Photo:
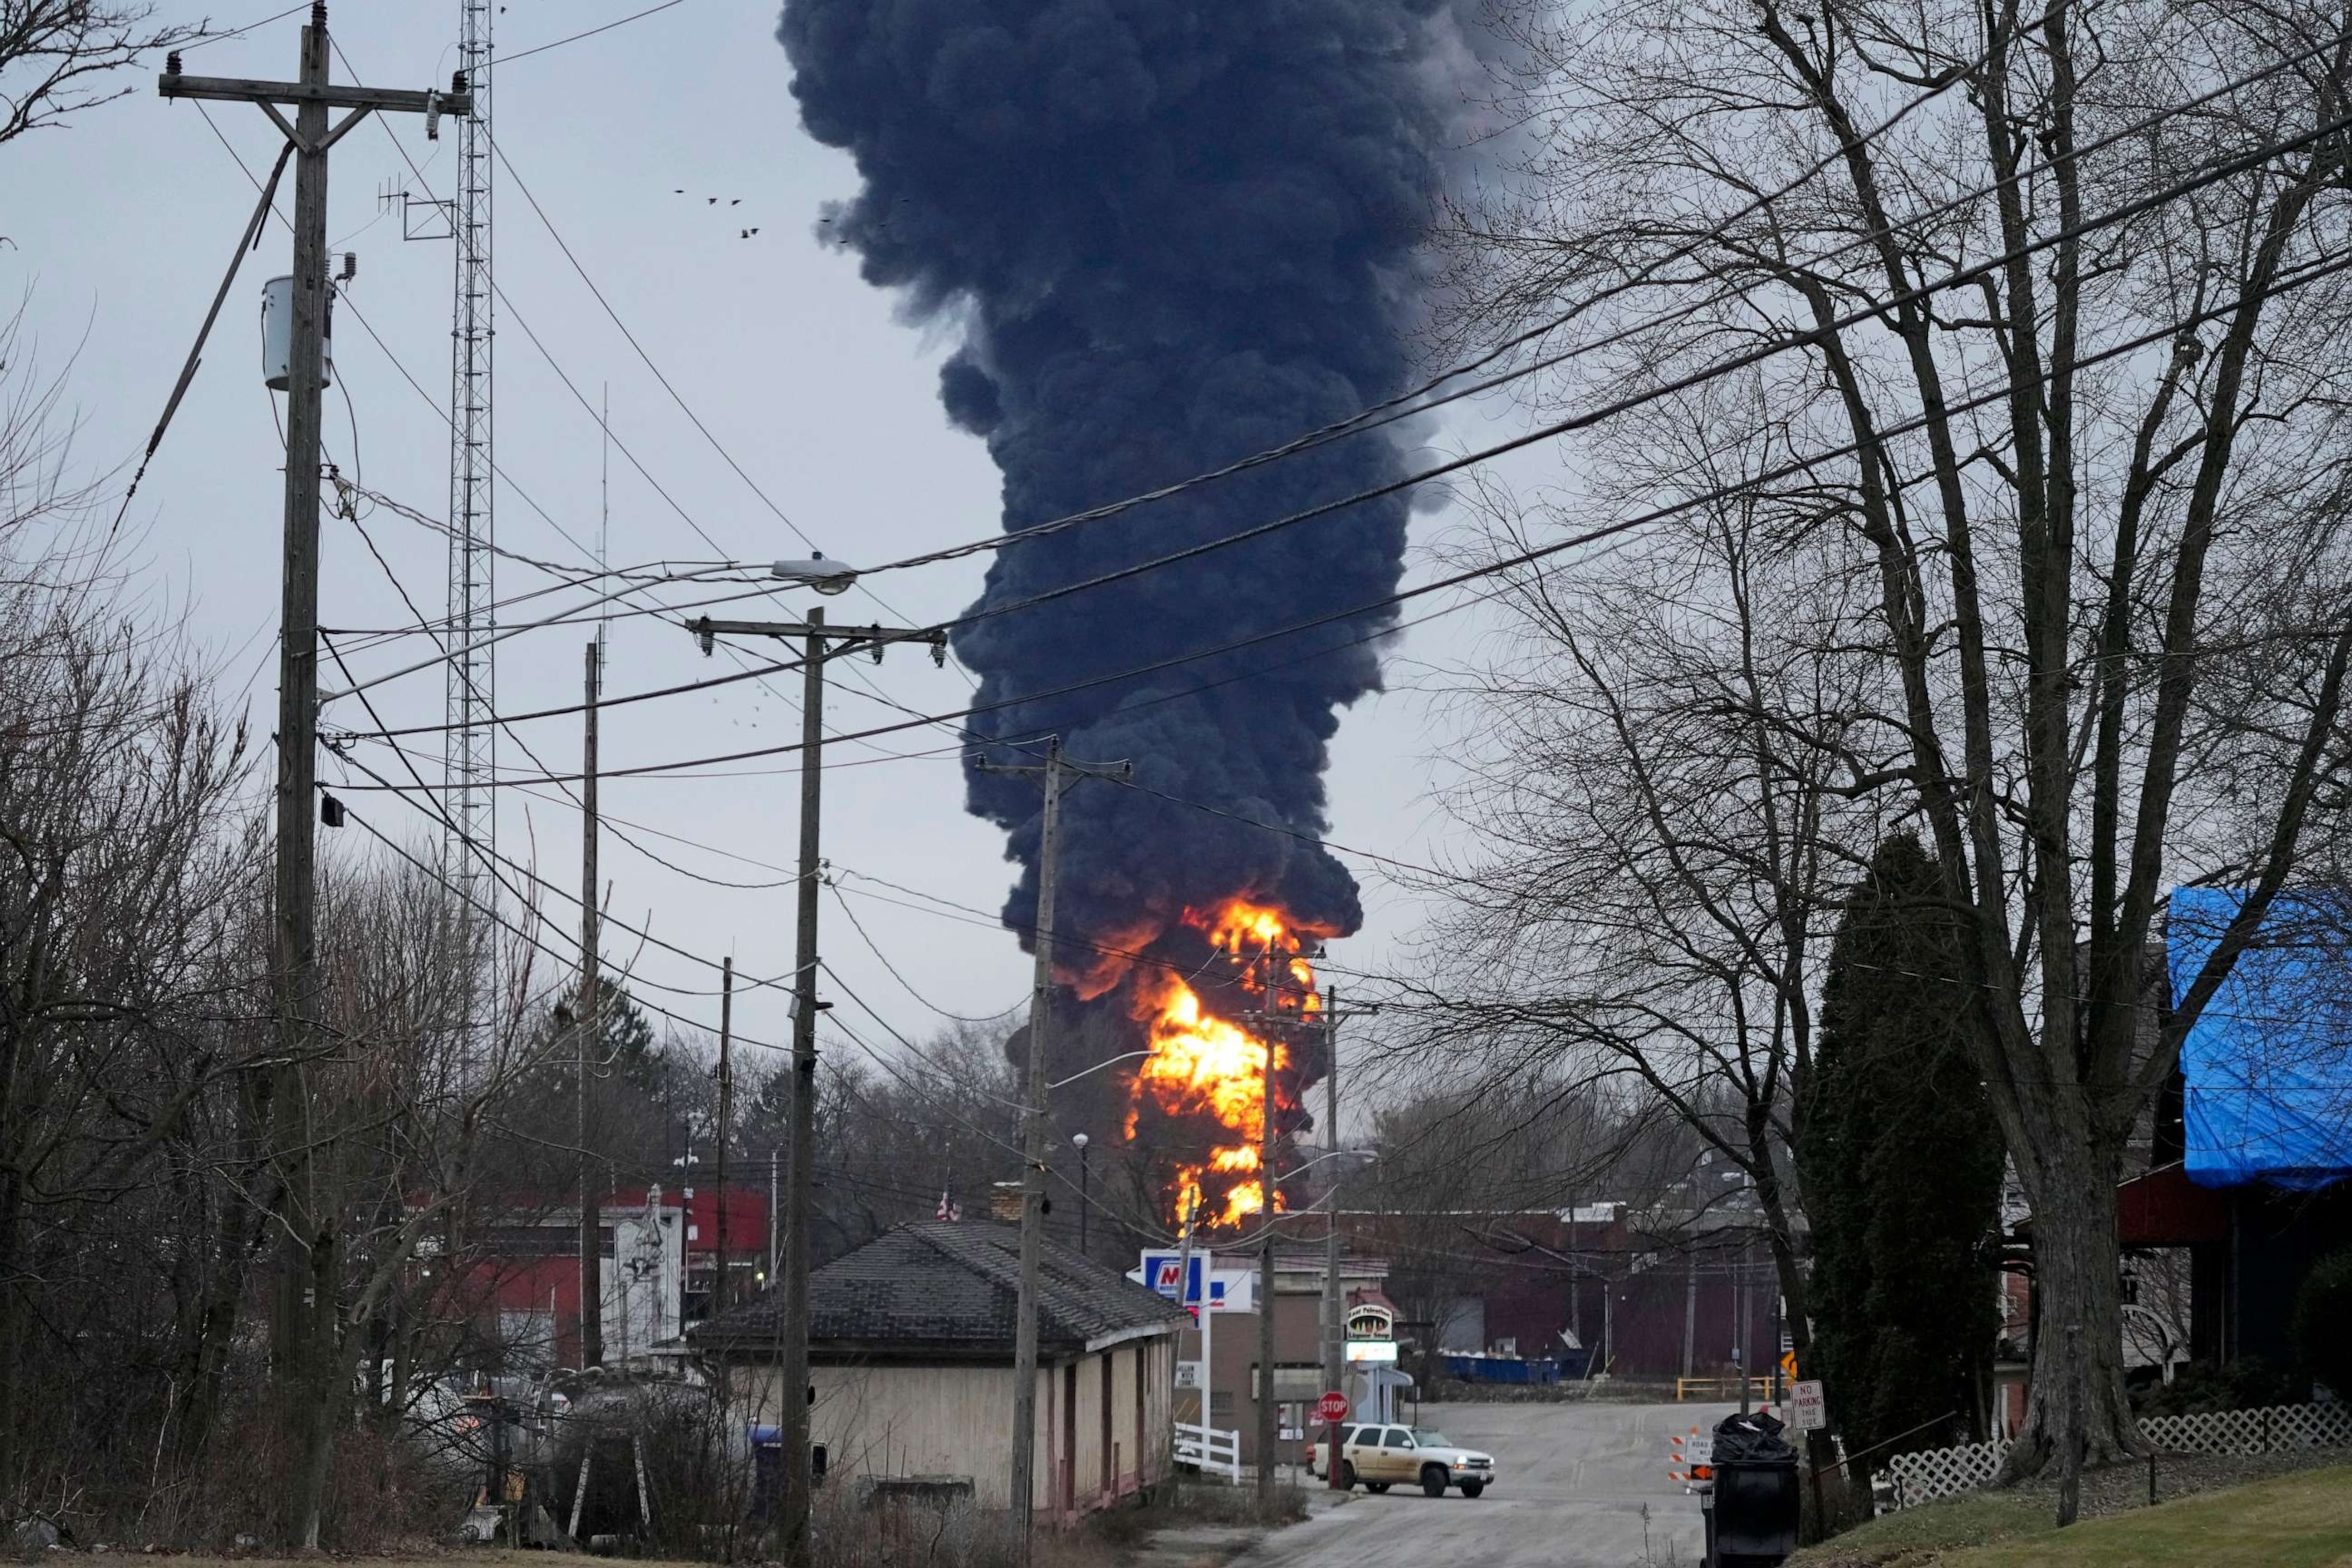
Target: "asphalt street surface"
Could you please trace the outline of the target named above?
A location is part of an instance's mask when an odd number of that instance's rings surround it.
[[[1349,1502],[1275,1534],[1236,1562],[1250,1568],[1691,1568],[1702,1559],[1702,1528],[1697,1500],[1669,1478],[1671,1437],[1695,1425],[1706,1429],[1733,1407],[1727,1405],[1568,1404],[1423,1405],[1417,1425],[1440,1429],[1458,1444],[1492,1453],[1500,1479],[1481,1499],[1468,1500],[1454,1490],[1434,1500],[1402,1484],[1381,1498],[1358,1492]]]

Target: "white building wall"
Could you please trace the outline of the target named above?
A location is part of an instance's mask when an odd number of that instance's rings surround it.
[[[954,1477],[971,1479],[979,1507],[1000,1510],[1009,1506],[1013,1372],[1009,1366],[821,1365],[812,1369],[811,1438],[827,1452],[827,1486],[854,1484],[858,1477]],[[1081,1512],[1167,1477],[1175,1349],[1171,1339],[1116,1345],[1071,1364],[1039,1368],[1033,1508],[1048,1514],[1071,1500]],[[734,1369],[745,1425],[772,1424],[780,1409],[773,1366],[753,1363]],[[1111,1465],[1103,1463],[1104,1368],[1109,1379]],[[1142,1375],[1140,1456],[1136,1425],[1138,1370]]]

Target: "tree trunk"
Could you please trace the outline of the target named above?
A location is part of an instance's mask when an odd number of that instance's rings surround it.
[[[2039,1473],[2066,1441],[2069,1408],[2068,1330],[2079,1328],[2083,1397],[2079,1405],[2084,1465],[2095,1466],[2144,1456],[2151,1450],[2137,1427],[2125,1390],[2116,1193],[2116,1160],[2111,1152],[2066,1156],[2064,1150],[2082,1146],[2054,1140],[2042,1142],[2040,1160],[2020,1162],[2032,1205],[2037,1321],[2025,1415],[2000,1478],[2003,1484]]]
[[[22,1339],[26,1315],[23,1309],[23,1289],[31,1278],[25,1256],[27,1237],[22,1180],[12,1167],[0,1172],[0,1498],[16,1498],[23,1479],[20,1446],[20,1384],[23,1358]]]
[[[342,1329],[341,1280],[343,1255],[338,1232],[328,1227],[314,1237],[310,1251],[311,1262],[303,1278],[310,1294],[299,1335],[303,1354],[301,1374],[288,1380],[288,1391],[299,1406],[295,1426],[299,1438],[290,1495],[293,1543],[301,1551],[319,1551],[325,1496],[341,1415],[351,1403],[350,1382],[355,1372],[359,1334]]]

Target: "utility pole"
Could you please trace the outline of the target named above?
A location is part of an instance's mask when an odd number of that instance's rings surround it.
[[[1344,1364],[1342,1301],[1339,1279],[1340,1247],[1338,1198],[1339,1173],[1335,1172],[1329,1188],[1323,1300],[1323,1355],[1326,1390],[1343,1393]],[[1338,1099],[1338,999],[1335,986],[1327,988],[1323,1018],[1326,1049],[1326,1140],[1331,1149],[1337,1151],[1339,1132]],[[1340,1423],[1335,1420],[1328,1426],[1328,1487],[1344,1490]]]
[[[1045,1197],[1048,1041],[1051,1028],[1060,802],[1065,777],[1107,777],[1124,782],[1132,776],[1132,764],[1125,762],[1102,766],[1071,763],[1062,757],[1058,736],[1047,739],[1045,763],[1037,766],[976,763],[982,772],[1040,774],[1043,786],[1038,893],[1024,1122],[1024,1184],[1016,1311],[1013,1427],[1009,1492],[1015,1533],[1025,1563],[1034,1509],[1037,1346],[1037,1297],[1042,1267],[1043,1220]]]
[[[714,1317],[724,1310],[728,1303],[728,1215],[727,1165],[731,1109],[731,1009],[734,977],[732,956],[723,959],[719,1068],[719,1091],[716,1167],[715,1230],[716,1269],[709,1313]]]
[[[602,1223],[591,1151],[593,1083],[601,1050],[599,976],[600,920],[599,704],[601,700],[602,637],[586,643],[583,710],[582,937],[581,977],[576,1008],[578,1035],[577,1158],[576,1175],[579,1215],[581,1370],[601,1364],[604,1348],[601,1301]]]
[[[436,137],[438,115],[469,116],[472,98],[461,80],[451,93],[377,89],[331,83],[326,5],[315,0],[300,37],[299,80],[274,82],[185,75],[174,51],[158,82],[161,97],[255,103],[278,127],[296,152],[293,281],[288,375],[272,955],[273,1005],[281,1063],[273,1072],[270,1100],[278,1174],[290,1212],[304,1202],[293,1173],[300,1163],[298,1065],[310,1049],[316,1021],[315,873],[320,466],[324,339],[330,286],[326,225],[330,149],[372,111],[423,112],[428,137]],[[289,1212],[280,1251],[275,1326],[279,1349],[299,1354],[308,1259],[297,1237],[316,1234],[311,1215]],[[315,1508],[305,1500],[306,1531],[315,1543]],[[321,1314],[333,1307],[322,1293],[310,1309]],[[330,109],[349,111],[330,127]],[[295,108],[291,122],[279,110],[282,104]]]
[[[1261,1228],[1258,1295],[1258,1385],[1256,1391],[1256,1500],[1261,1519],[1273,1519],[1276,1455],[1279,1440],[1276,1367],[1276,1196],[1275,1163],[1276,1141],[1276,1061],[1279,1024],[1277,998],[1280,968],[1270,939],[1263,958],[1264,1059],[1260,1143]]]
[[[808,1330],[809,1224],[813,1195],[816,1051],[817,985],[824,670],[827,658],[862,650],[877,659],[891,643],[921,642],[932,647],[935,662],[944,663],[947,642],[944,629],[828,628],[822,609],[812,609],[804,621],[721,621],[703,616],[689,626],[708,658],[719,636],[755,636],[803,641],[803,723],[800,759],[802,779],[791,1090],[782,1268],[775,1282],[784,1311],[778,1352],[779,1421],[784,1467],[782,1559],[788,1568],[812,1568]],[[776,573],[832,593],[846,588],[856,574],[846,568],[821,562],[777,564]]]

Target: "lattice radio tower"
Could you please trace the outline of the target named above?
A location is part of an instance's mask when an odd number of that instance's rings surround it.
[[[467,1031],[474,1047],[487,1047],[497,995],[493,911],[497,884],[490,863],[494,853],[495,658],[492,370],[493,360],[491,92],[492,0],[462,0],[459,67],[474,93],[474,114],[457,121],[458,186],[449,212],[455,255],[447,607],[450,645],[447,663],[445,778],[448,822],[446,862],[460,890],[468,976]]]

